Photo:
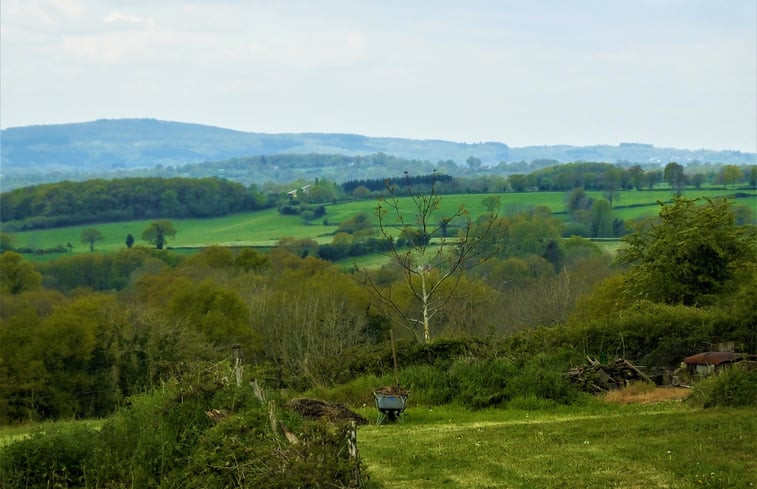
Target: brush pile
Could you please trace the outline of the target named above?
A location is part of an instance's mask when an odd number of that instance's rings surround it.
[[[316,399],[308,398],[296,398],[289,401],[287,404],[290,408],[305,418],[320,419],[331,422],[350,421],[354,421],[358,424],[366,424],[367,420],[359,414],[352,411],[343,404],[339,403],[332,403]]]
[[[409,390],[408,390],[398,385],[396,386],[383,386],[373,391],[375,395],[387,396],[406,397],[409,395]]]
[[[582,390],[593,394],[597,394],[624,387],[633,382],[639,381],[653,383],[650,378],[630,362],[624,359],[617,359],[604,365],[597,361],[587,357],[588,365],[577,367],[565,372],[569,379]]]

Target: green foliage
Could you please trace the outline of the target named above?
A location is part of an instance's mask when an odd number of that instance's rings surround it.
[[[757,367],[748,363],[738,363],[730,367],[726,368],[707,378],[695,384],[693,395],[688,399],[690,403],[707,408],[712,407],[738,407],[757,406]]]
[[[38,270],[43,274],[45,285],[66,292],[79,288],[85,288],[97,291],[122,290],[137,274],[167,266],[175,266],[181,258],[174,255],[170,255],[164,250],[151,249],[144,247],[134,247],[129,249],[121,249],[116,253],[100,254],[93,253],[69,255],[37,265]]]
[[[682,189],[686,184],[686,177],[683,166],[675,162],[672,162],[667,164],[663,172],[663,177],[670,186],[679,196]]]
[[[142,234],[142,239],[147,242],[155,245],[157,249],[163,249],[168,238],[174,238],[177,232],[170,221],[166,220],[160,220],[151,222],[147,229],[144,230]]]
[[[94,487],[92,483],[96,478],[92,473],[96,471],[94,456],[98,431],[85,424],[69,424],[46,429],[42,428],[29,436],[18,440],[0,449],[0,481],[3,487],[8,489],[23,488],[42,488],[53,487],[57,488]]]
[[[235,291],[222,287],[210,280],[197,283],[184,279],[174,284],[174,289],[172,293],[165,312],[170,317],[183,322],[190,327],[196,329],[204,335],[208,341],[214,344],[229,346],[235,343],[239,343],[251,350],[256,349],[257,340],[249,327],[250,320],[249,311],[246,305]]]
[[[11,294],[18,294],[28,290],[36,290],[40,285],[43,277],[34,268],[30,263],[26,262],[20,254],[12,251],[5,251],[0,254],[0,292]]]
[[[0,253],[7,251],[11,251],[14,250],[14,246],[15,240],[14,236],[8,233],[2,232],[0,230]]]
[[[80,238],[82,243],[88,243],[90,246],[90,251],[94,251],[94,242],[100,241],[104,239],[104,237],[100,231],[94,228],[86,228],[81,231]]]
[[[331,386],[315,386],[304,393],[304,397],[308,397],[355,406],[374,406],[374,401],[373,391],[382,386],[394,385],[396,381],[394,374],[387,374],[380,376],[370,374],[366,374],[353,379],[345,383]],[[410,386],[402,376],[400,382],[404,386]],[[416,399],[414,392],[413,399]]]
[[[431,365],[418,365],[407,367],[401,370],[399,377],[401,385],[410,389],[412,402],[418,404],[431,406],[436,405],[442,405],[453,401],[455,397],[455,391],[445,370]]]
[[[82,487],[153,487],[158,488],[193,487],[214,488],[237,487],[345,487],[354,482],[354,472],[357,462],[348,456],[345,425],[304,421],[293,413],[281,409],[274,429],[269,416],[269,407],[255,399],[250,389],[222,385],[215,376],[199,373],[191,384],[171,382],[151,392],[130,398],[128,405],[106,421],[98,431],[79,424],[70,429],[39,433],[11,444],[0,451],[0,477],[7,488]],[[279,430],[282,423],[297,435],[297,444],[287,441]],[[206,413],[219,413],[216,422]]]
[[[122,221],[160,217],[210,217],[259,208],[255,194],[238,183],[216,178],[117,178],[110,180],[95,179],[84,182],[66,181],[16,189],[2,194],[2,221],[15,230],[47,228],[86,223]]]
[[[557,354],[548,355],[544,353],[539,353],[527,359],[525,363],[511,381],[512,385],[510,390],[512,397],[530,398],[550,401],[558,404],[569,405],[574,403],[578,398],[578,392],[571,385],[564,372],[571,365],[566,362],[562,355],[558,352]]]
[[[631,265],[625,273],[625,290],[631,297],[672,304],[701,305],[714,303],[719,294],[730,291],[742,268],[752,266],[757,259],[757,229],[753,226],[735,226],[734,215],[729,202],[708,200],[706,204],[698,205],[692,199],[676,198],[671,205],[662,205],[659,222],[649,222],[624,237],[625,246],[618,251],[617,261]]]
[[[501,405],[512,397],[514,393],[511,383],[518,371],[517,366],[511,361],[500,357],[488,360],[462,359],[451,366],[449,373],[451,383],[456,387],[454,401],[465,406],[478,409],[488,407]]]

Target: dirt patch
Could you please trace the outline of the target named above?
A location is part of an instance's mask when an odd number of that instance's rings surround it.
[[[604,400],[608,402],[620,404],[648,404],[671,401],[682,401],[689,397],[691,393],[691,389],[679,387],[661,387],[638,385],[634,384],[622,389],[611,391],[603,395]]]

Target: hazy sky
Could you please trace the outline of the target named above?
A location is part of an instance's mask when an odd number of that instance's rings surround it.
[[[662,147],[757,150],[757,3],[753,0],[617,0],[425,1],[249,0],[1,0],[0,5],[0,123],[1,127],[85,121],[101,118],[145,117],[205,124],[256,132],[344,132],[368,135],[475,142],[498,141],[512,145],[649,143]]]

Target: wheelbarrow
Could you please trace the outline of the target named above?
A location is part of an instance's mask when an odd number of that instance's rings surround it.
[[[381,425],[386,420],[393,422],[397,420],[402,412],[405,410],[407,398],[407,394],[386,394],[374,392],[375,403],[378,411],[377,425]]]

